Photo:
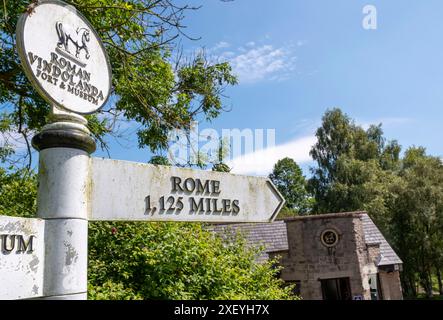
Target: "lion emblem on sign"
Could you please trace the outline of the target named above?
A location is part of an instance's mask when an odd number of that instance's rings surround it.
[[[74,53],[76,58],[79,58],[81,51],[85,51],[85,58],[89,59],[90,56],[87,44],[90,40],[90,30],[83,28],[79,28],[75,29],[68,27],[60,22],[56,22],[56,29],[59,40],[57,44],[57,47],[72,55],[71,51],[69,49],[71,43],[74,47],[75,51]]]

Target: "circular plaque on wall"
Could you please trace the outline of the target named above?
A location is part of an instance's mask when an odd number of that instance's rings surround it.
[[[337,232],[333,229],[325,229],[321,234],[321,240],[322,244],[328,247],[336,246],[339,240],[339,236]]]

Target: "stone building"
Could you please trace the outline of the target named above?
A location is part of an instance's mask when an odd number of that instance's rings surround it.
[[[281,278],[287,282],[296,284],[296,289],[302,298],[316,300],[323,299],[334,300],[359,299],[370,300],[379,300],[402,299],[402,292],[399,274],[402,267],[402,262],[365,211],[296,217],[263,224],[245,224],[217,226],[213,229],[218,232],[226,232],[226,228],[236,231],[240,231],[245,237],[249,245],[261,245],[265,247],[265,252],[257,259],[261,260],[278,256],[282,267]]]

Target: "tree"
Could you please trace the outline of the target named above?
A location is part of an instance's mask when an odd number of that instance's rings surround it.
[[[278,161],[274,166],[273,171],[269,176],[269,177],[276,186],[286,200],[285,207],[286,211],[282,211],[285,215],[304,214],[308,213],[312,206],[312,199],[306,189],[306,182],[301,169],[293,159],[289,158],[285,158]]]
[[[380,228],[386,234],[390,219],[389,204],[397,197],[393,189],[401,180],[396,174],[388,171],[383,171],[376,160],[365,161],[349,158],[341,157],[337,165],[336,181],[329,186],[327,193],[327,204],[320,212],[337,212],[356,211],[363,210],[368,212]]]
[[[387,210],[386,205],[392,195],[389,188],[396,183],[395,171],[399,164],[399,155],[401,148],[396,141],[390,141],[386,143],[381,125],[372,125],[366,130],[357,125],[339,109],[334,109],[326,112],[322,120],[322,124],[316,133],[318,141],[312,148],[310,154],[317,163],[317,167],[311,169],[313,175],[308,184],[308,188],[314,195],[316,202],[314,212],[335,212],[361,210],[370,210],[377,223],[382,221],[376,218],[382,218]]]
[[[418,279],[428,298],[433,296],[433,284],[432,277],[436,273],[441,289],[441,274],[443,251],[443,165],[440,158],[427,155],[424,148],[411,147],[405,153],[400,174],[404,183],[397,185],[398,196],[392,207],[393,215],[392,233],[395,237],[395,244],[404,261],[403,279],[405,291],[410,295],[416,295],[415,288],[415,283]]]
[[[68,0],[67,2],[83,13],[99,33],[109,54],[113,73],[113,89],[111,101],[99,114],[88,116],[88,125],[101,147],[107,149],[106,136],[115,134],[115,123],[123,119],[137,122],[139,147],[148,147],[155,153],[168,147],[167,133],[171,129],[188,129],[192,120],[198,117],[209,120],[218,116],[223,109],[222,95],[224,88],[237,82],[228,63],[209,63],[202,52],[185,59],[177,44],[180,37],[185,36],[182,22],[187,11],[198,9],[188,5],[175,3],[168,0]],[[275,276],[278,269],[271,268],[272,262],[261,264],[254,261],[257,251],[248,249],[240,239],[230,244],[224,243],[198,224],[154,223],[139,224],[127,223],[96,222],[89,225],[89,297],[95,299],[139,299],[143,298],[188,299],[219,298],[282,299],[291,298],[290,287],[285,288]],[[5,0],[0,7],[0,124],[0,133],[3,137],[0,147],[0,161],[18,166],[0,169],[0,214],[34,217],[36,209],[36,177],[31,170],[29,138],[48,121],[49,106],[36,92],[23,73],[15,49],[15,29],[19,15],[29,8],[31,1],[21,0],[15,1]],[[13,146],[8,140],[8,136],[24,138],[27,149],[27,168],[20,169]],[[168,165],[167,159],[154,156],[150,163]]]
[[[409,148],[400,158],[401,147],[395,140],[386,142],[380,125],[372,126],[365,130],[357,125],[338,108],[325,112],[322,125],[316,132],[318,140],[310,152],[318,166],[312,169],[313,175],[309,182],[309,187],[315,196],[316,201],[315,212],[335,212],[365,210],[376,223],[403,261],[402,284],[405,295],[412,297],[417,295],[416,288],[418,281],[428,297],[432,296],[432,279],[435,274],[442,289],[441,269],[443,265],[443,189],[442,185],[443,173],[441,159],[427,155],[424,148],[418,147]]]
[[[183,31],[183,21],[186,12],[198,9],[189,5],[173,3],[169,0],[68,0],[66,2],[82,12],[95,28],[103,41],[110,58],[113,74],[112,84],[113,89],[111,102],[100,113],[88,117],[89,127],[102,148],[107,148],[105,135],[114,134],[115,123],[123,119],[136,121],[139,125],[137,131],[139,147],[149,147],[153,152],[167,148],[167,132],[174,128],[188,128],[192,120],[200,115],[209,120],[217,117],[222,110],[222,93],[226,85],[234,85],[237,81],[231,73],[231,66],[227,63],[209,63],[201,52],[190,58],[184,58],[177,45],[180,36],[187,36]],[[29,138],[47,122],[49,113],[49,106],[37,93],[25,76],[16,53],[15,30],[18,18],[29,7],[31,0],[5,0],[0,7],[0,109],[0,133],[14,133],[24,139],[27,146],[28,168],[31,164]],[[0,146],[0,157],[10,156],[5,160],[10,160],[11,145]],[[175,53],[177,58],[171,57]]]
[[[219,147],[217,153],[217,155],[218,161],[214,162],[212,167],[212,171],[223,172],[229,173],[232,169],[225,163],[224,164],[224,159],[229,153],[229,147],[227,139],[223,140],[224,139],[220,139],[219,143]]]

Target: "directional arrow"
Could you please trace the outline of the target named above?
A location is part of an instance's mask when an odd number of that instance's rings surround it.
[[[269,179],[261,177],[255,177],[208,171],[196,170],[96,158],[92,158],[89,220],[171,221],[230,222],[268,222],[273,221],[284,204],[285,200]]]

